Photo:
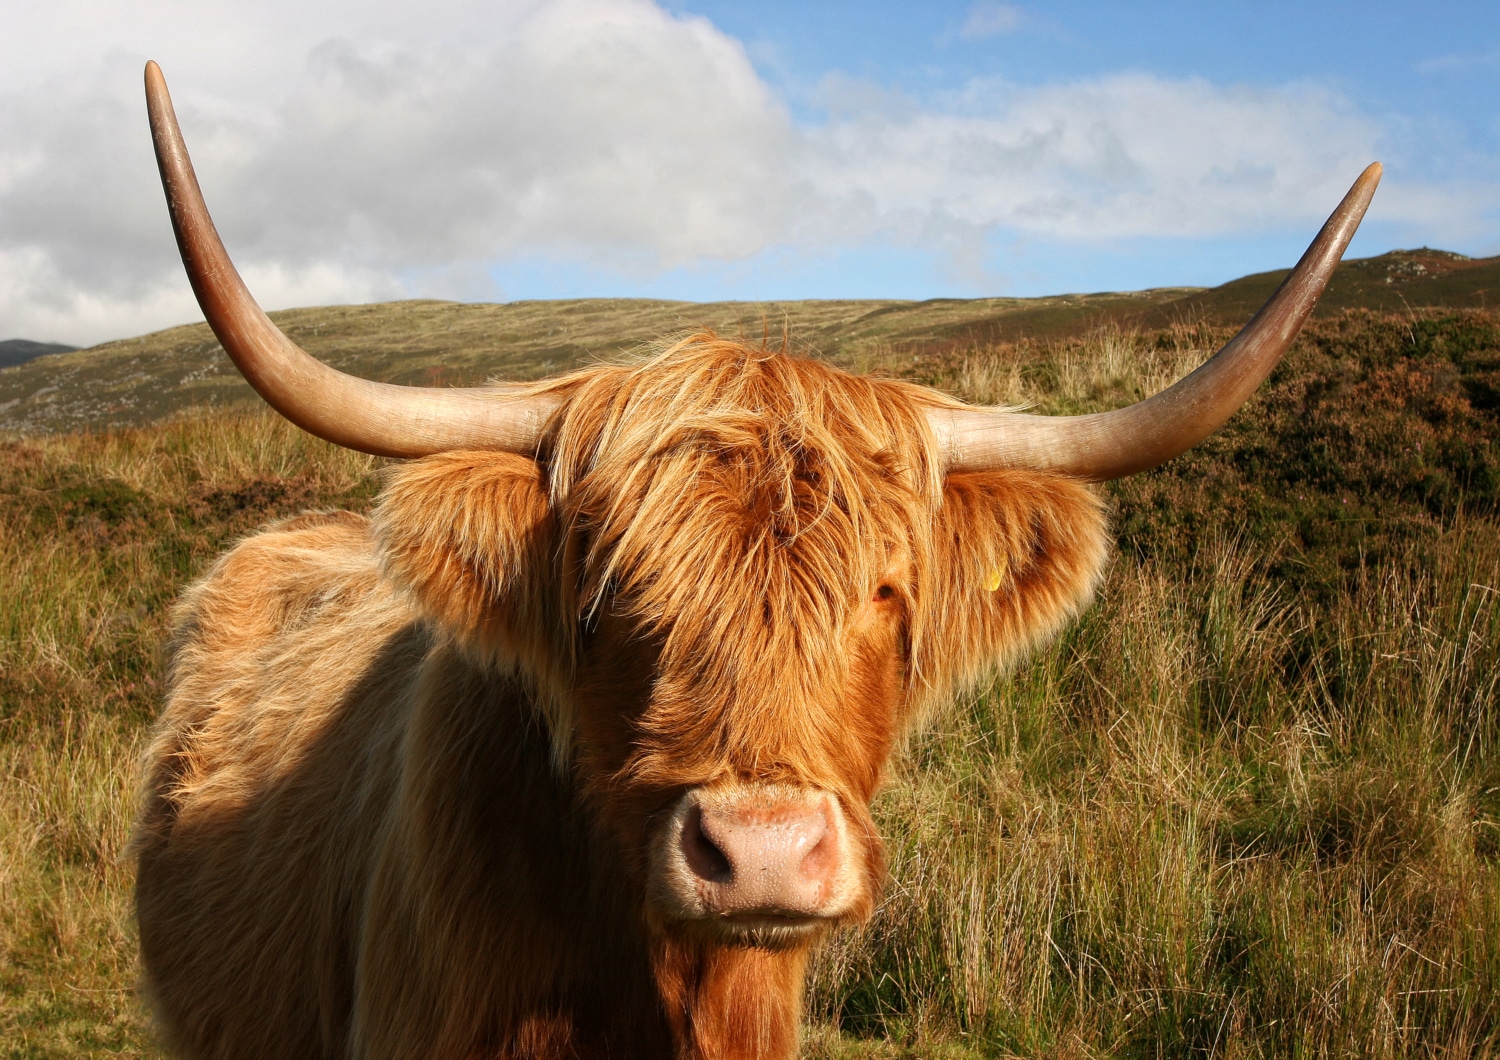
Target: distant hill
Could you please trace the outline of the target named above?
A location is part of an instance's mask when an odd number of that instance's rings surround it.
[[[1375,257],[1342,262],[1317,306],[1316,316],[1327,317],[1354,307],[1397,312],[1421,308],[1500,308],[1500,257],[1474,259],[1446,251],[1423,248],[1412,250],[1397,250]],[[1203,313],[1211,322],[1229,324],[1246,318],[1265,301],[1291,270],[1284,269],[1247,276],[1162,306],[1161,313]]]
[[[46,354],[75,351],[79,347],[55,343],[45,343],[22,339],[0,340],[0,368],[16,366]]]
[[[1290,268],[1249,275],[1216,287],[1140,292],[1135,303],[1102,301],[1120,296],[1082,295],[1024,301],[1028,304],[986,313],[982,303],[970,303],[976,310],[954,337],[984,343],[1015,341],[1021,337],[1055,338],[1107,324],[1151,330],[1185,322],[1238,327],[1260,308],[1289,273]],[[1392,251],[1379,256],[1341,262],[1314,312],[1315,318],[1326,318],[1354,308],[1399,312],[1435,308],[1500,308],[1500,257],[1472,259],[1449,251],[1424,249]]]
[[[690,303],[639,299],[596,299],[480,304],[422,301],[286,310],[270,316],[306,350],[343,371],[383,381],[420,385],[475,385],[492,378],[530,379],[631,350],[658,338],[701,327],[777,340],[785,331],[796,346],[858,368],[1027,338],[1061,338],[1104,326],[1152,329],[1188,322],[1230,327],[1244,322],[1265,301],[1289,270],[1250,275],[1214,288],[1175,288],[1031,298]],[[0,370],[0,430],[33,433],[141,424],[194,406],[217,406],[256,400],[205,324],[194,324],[17,364]],[[1353,307],[1397,311],[1500,306],[1500,258],[1475,259],[1423,248],[1341,263],[1316,312],[1325,317]]]
[[[307,351],[342,371],[387,382],[422,385],[475,385],[492,378],[529,379],[630,351],[659,338],[702,327],[777,341],[785,331],[797,346],[860,368],[895,352],[946,349],[967,342],[974,323],[1019,314],[1028,334],[1044,323],[1049,331],[1081,330],[1103,313],[1133,314],[1148,306],[1188,295],[1190,288],[1133,293],[1032,299],[900,301],[808,301],[769,303],[695,303],[632,299],[598,299],[480,304],[422,301],[285,310],[269,316]],[[0,370],[0,431],[40,433],[148,423],[192,406],[217,406],[256,400],[206,326],[200,322]]]

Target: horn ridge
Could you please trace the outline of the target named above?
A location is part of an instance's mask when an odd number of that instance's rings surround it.
[[[1129,476],[1156,466],[1190,448],[1218,429],[1266,378],[1288,350],[1326,286],[1367,209],[1383,171],[1378,161],[1365,169],[1276,292],[1235,337],[1197,369],[1168,388],[1131,406],[1103,413],[1062,417],[1030,415],[967,407],[946,407],[929,410],[928,417],[949,471],[1012,467],[1054,471],[1097,482]]]
[[[344,374],[317,360],[281,333],[256,303],[227,254],[202,197],[161,70],[153,60],[145,67],[145,88],[154,147],[175,234],[188,277],[208,323],[243,376],[270,406],[300,428],[340,446],[380,456],[411,457],[458,449],[491,449],[534,454],[546,423],[561,399],[551,395],[507,393],[503,390],[409,387],[375,382]]]

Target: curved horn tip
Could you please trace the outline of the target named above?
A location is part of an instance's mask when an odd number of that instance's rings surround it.
[[[975,409],[940,410],[929,417],[949,469],[976,470],[1001,466],[1035,467],[1102,482],[1150,469],[1190,448],[1218,429],[1262,383],[1290,347],[1332,275],[1365,214],[1384,170],[1376,161],[1364,169],[1280,287],[1238,334],[1199,368],[1165,390],[1126,408],[1083,416],[1049,418]]]
[[[1363,170],[1346,195],[1345,201],[1361,201],[1367,206],[1375,191],[1383,175],[1383,164],[1377,161],[1371,163]]]

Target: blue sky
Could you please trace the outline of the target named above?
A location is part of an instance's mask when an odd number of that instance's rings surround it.
[[[419,11],[395,0],[229,0],[209,5],[178,0],[9,0],[0,19],[0,335],[90,343],[198,318],[171,241],[145,133],[139,70],[147,57],[163,63],[211,207],[252,288],[269,308],[420,296],[469,300],[593,296],[740,299],[1016,295],[1212,284],[1292,262],[1364,163],[1381,159],[1387,175],[1351,256],[1428,244],[1480,257],[1500,250],[1500,4],[1080,3],[756,3],[692,0],[427,0]]]
[[[1138,3],[1056,2],[1032,5],[1000,3],[766,3],[672,2],[669,9],[703,15],[744,42],[760,73],[779,87],[808,120],[817,120],[817,107],[807,105],[820,81],[833,70],[929,98],[959,89],[975,77],[998,77],[1021,83],[1066,81],[1134,68],[1174,77],[1202,76],[1217,82],[1268,86],[1309,79],[1335,87],[1363,106],[1420,121],[1450,125],[1477,148],[1493,151],[1500,143],[1500,5],[1485,3],[1291,3],[1274,0],[1203,3]]]
[[[1460,118],[1495,135],[1496,110],[1476,90],[1496,87],[1500,64],[1500,9],[1488,3],[1295,3],[1272,0],[1245,2],[1145,3],[1051,2],[1033,5],[993,3],[802,3],[765,0],[756,3],[670,2],[669,9],[703,15],[746,44],[763,75],[794,92],[812,85],[831,69],[915,91],[953,89],[975,76],[1002,76],[1024,82],[1074,79],[1133,67],[1171,76],[1205,75],[1217,80],[1270,85],[1305,77],[1337,81],[1360,99],[1388,107]]]
[[[1317,3],[1268,0],[1202,3],[881,3],[703,0],[667,4],[672,10],[703,15],[744,42],[758,71],[780,91],[799,120],[813,125],[827,118],[819,88],[839,74],[893,89],[937,107],[979,78],[1025,85],[1065,83],[1126,71],[1263,88],[1302,83],[1325,87],[1381,121],[1389,181],[1474,182],[1490,193],[1488,210],[1438,227],[1383,219],[1376,207],[1349,255],[1373,255],[1393,248],[1431,244],[1479,257],[1500,253],[1500,23],[1500,3]],[[1028,244],[1018,252],[1005,232],[995,233],[991,249],[997,263],[1023,255],[1025,263],[1003,293],[1024,295],[1168,285],[1213,285],[1252,271],[1290,264],[1305,243],[1301,233],[1251,231],[1205,241],[1141,238],[1103,243],[1082,254],[1075,244]],[[878,260],[838,270],[872,289],[891,290],[901,262]],[[924,281],[933,282],[933,262],[925,262]]]

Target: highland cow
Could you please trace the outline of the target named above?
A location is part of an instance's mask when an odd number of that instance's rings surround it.
[[[465,391],[391,387],[339,375],[297,349],[260,313],[217,241],[157,69],[146,76],[157,152],[184,261],[209,321],[246,378],[285,416],[318,436],[395,457],[373,516],[311,513],[265,529],[225,554],[177,605],[167,706],[148,756],[147,793],[135,836],[137,907],[147,986],[168,1044],[181,1056],[414,1058],[790,1057],[795,1051],[808,952],[830,928],[865,918],[879,898],[883,856],[868,807],[900,738],[966,686],[1051,635],[1087,602],[1108,551],[1102,502],[1088,484],[1155,466],[1213,432],[1275,366],[1311,309],[1373,194],[1379,167],[1366,171],[1278,293],[1236,339],[1194,374],[1140,405],[1096,416],[1051,419],[969,407],[933,391],[706,334],[691,335],[637,364],[595,366],[545,382]]]

